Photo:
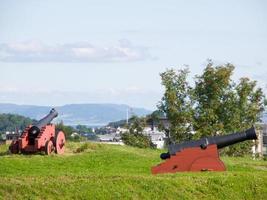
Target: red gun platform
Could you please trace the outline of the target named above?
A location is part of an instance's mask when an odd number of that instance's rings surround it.
[[[194,147],[188,148],[176,153],[175,155],[171,155],[171,157],[164,162],[158,165],[151,168],[152,174],[169,173],[192,171],[196,172],[197,171],[225,171],[226,169],[224,163],[220,160],[218,152],[217,145],[213,144],[215,145],[209,145],[204,149],[203,149],[199,147]]]

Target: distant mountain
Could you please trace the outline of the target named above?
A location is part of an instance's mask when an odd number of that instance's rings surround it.
[[[127,109],[132,113],[138,116],[143,116],[151,113],[151,111],[143,108],[137,108],[131,107],[127,105],[113,104],[70,104],[54,108],[59,112],[59,115],[55,121],[58,122],[62,120],[64,124],[71,125],[75,125],[79,124],[91,126],[100,126],[108,124],[109,122],[121,120],[126,118]],[[0,113],[6,113],[17,114],[32,118],[33,119],[40,119],[48,113],[52,107],[44,106],[25,105],[7,104],[0,104]]]

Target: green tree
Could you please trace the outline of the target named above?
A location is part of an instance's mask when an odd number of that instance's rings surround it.
[[[173,69],[169,69],[165,72],[160,74],[162,80],[162,84],[165,89],[164,95],[158,107],[159,111],[165,114],[169,121],[169,127],[165,127],[165,131],[170,134],[170,140],[173,142],[182,142],[180,141],[191,139],[192,135],[192,131],[193,109],[193,103],[191,97],[192,89],[187,81],[187,77],[189,72],[188,68],[177,71]]]
[[[262,89],[257,87],[257,83],[247,78],[241,78],[237,85],[231,78],[234,71],[234,66],[230,64],[215,66],[210,60],[201,75],[195,77],[195,85],[192,89],[186,80],[188,73],[188,69],[176,71],[172,69],[161,74],[162,84],[165,88],[165,92],[158,109],[163,112],[169,121],[169,128],[166,132],[170,131],[171,138],[176,142],[192,138],[192,133],[195,132],[193,138],[196,139],[207,136],[221,135],[244,130],[259,122],[266,102]],[[249,141],[231,146],[223,150],[229,155],[242,155],[247,153],[251,150],[252,142]]]
[[[29,118],[23,116],[12,114],[0,114],[0,131],[4,132],[5,131],[12,131],[23,130],[28,126],[35,122],[37,120],[33,120]]]
[[[261,114],[264,109],[264,99],[265,97],[263,93],[261,88],[257,88],[256,85],[256,81],[252,81],[248,78],[241,78],[239,83],[236,88],[238,99],[237,103],[239,106],[240,128],[248,128],[250,127],[257,122],[260,121]]]
[[[225,113],[227,113],[227,106],[231,101],[230,106],[232,106],[232,101],[234,97],[231,92],[233,88],[233,84],[231,80],[231,76],[234,70],[234,66],[230,64],[223,66],[218,66],[214,67],[212,62],[209,62],[202,75],[200,76],[196,76],[195,88],[194,89],[193,96],[195,104],[194,129],[196,133],[195,137],[199,138],[199,137],[216,135],[217,134],[224,134],[225,132],[224,128],[225,122],[228,118],[226,117]]]
[[[79,133],[91,133],[92,131],[92,129],[87,127],[88,126],[82,125],[77,125],[76,128]]]
[[[256,81],[252,81],[248,78],[241,78],[239,84],[235,88],[236,97],[234,98],[235,102],[233,103],[229,113],[231,113],[231,119],[230,117],[231,122],[229,122],[227,127],[229,132],[233,132],[247,129],[256,124],[255,123],[260,121],[261,114],[264,110],[265,101],[265,97],[263,93],[261,88],[256,88]],[[240,156],[250,152],[252,147],[253,143],[252,141],[245,141],[247,142],[240,143],[229,147],[225,149],[225,153],[229,155],[236,155]]]

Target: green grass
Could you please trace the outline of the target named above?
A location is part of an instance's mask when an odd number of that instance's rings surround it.
[[[158,150],[141,149],[122,146],[108,145],[93,143],[82,144],[76,143],[69,143],[66,154],[61,156],[57,155],[46,156],[44,155],[6,155],[7,146],[0,146],[0,199],[225,199],[267,199],[267,161],[255,160],[248,158],[232,158],[226,157],[222,158],[227,166],[228,171],[222,172],[182,173],[159,175],[151,175],[150,168],[155,165],[161,162],[158,155],[162,152]]]

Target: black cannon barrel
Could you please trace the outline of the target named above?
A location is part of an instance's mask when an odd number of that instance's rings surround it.
[[[200,140],[188,141],[178,144],[174,144],[169,146],[169,151],[166,153],[161,154],[160,158],[165,159],[170,158],[171,155],[175,155],[178,152],[184,149],[192,147],[200,147],[204,149],[209,145],[212,144],[216,144],[219,149],[233,144],[241,142],[246,140],[250,140],[257,139],[256,133],[254,127],[251,127],[251,128],[245,131],[241,132],[239,132],[227,135],[210,137],[201,138]]]
[[[40,131],[42,127],[43,127],[51,123],[52,120],[58,116],[58,112],[53,108],[54,109],[51,109],[50,113],[36,123],[30,128],[29,132],[31,135],[35,135],[39,134]]]

